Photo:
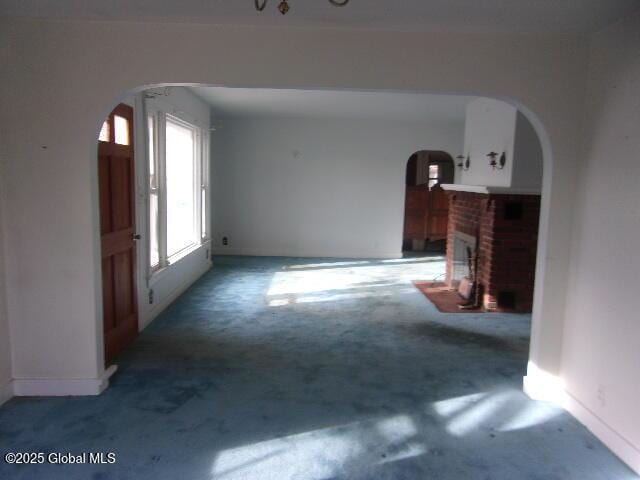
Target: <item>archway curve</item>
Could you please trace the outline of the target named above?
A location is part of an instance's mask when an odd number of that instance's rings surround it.
[[[455,166],[454,155],[450,152],[442,150],[436,150],[425,148],[416,151],[410,155],[405,163],[405,169],[407,172],[411,168],[411,164],[416,160],[415,158],[418,154],[423,153],[435,155],[443,159],[435,163],[450,163],[454,167],[453,172],[451,176],[451,181],[444,181],[441,183],[454,183],[455,173]],[[409,178],[407,177],[406,183],[409,184]]]
[[[479,91],[450,91],[399,89],[371,89],[315,87],[309,84],[301,87],[270,85],[253,86],[249,88],[260,88],[280,90],[307,90],[379,93],[399,93],[478,97],[482,97],[501,101],[514,107],[526,117],[533,127],[540,143],[543,155],[543,172],[538,242],[537,249],[536,275],[534,293],[534,306],[532,315],[529,364],[536,368],[536,351],[533,347],[543,327],[541,313],[544,297],[544,289],[546,273],[545,260],[548,256],[549,228],[549,220],[551,208],[552,175],[554,160],[550,135],[538,114],[517,99]],[[99,220],[99,212],[97,184],[97,170],[95,165],[92,169],[92,197],[94,252],[94,276],[96,280],[96,302],[97,322],[96,354],[99,373],[104,371],[102,327],[102,310]],[[168,87],[207,87],[248,88],[244,86],[232,86],[213,83],[163,82],[137,86],[125,91],[111,103],[102,107],[102,114],[95,119],[92,128],[91,142],[95,145],[91,158],[95,159],[97,154],[97,146],[96,142],[102,123],[114,106],[131,96],[146,90]],[[429,149],[425,144],[407,148],[406,160],[414,151]],[[398,184],[404,185],[404,170],[397,177]],[[398,210],[402,212],[405,204],[398,202]],[[561,337],[557,340],[561,344]]]

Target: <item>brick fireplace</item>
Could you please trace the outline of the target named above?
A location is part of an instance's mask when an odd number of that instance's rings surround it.
[[[475,187],[464,190],[462,185],[445,185],[450,200],[447,239],[447,282],[450,288],[456,288],[461,278],[469,275],[467,254],[477,252],[477,271],[481,303],[485,310],[527,312],[532,311],[540,204],[540,195],[529,192],[518,192],[505,188]]]

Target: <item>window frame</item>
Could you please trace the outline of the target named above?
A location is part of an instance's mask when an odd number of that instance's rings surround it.
[[[146,156],[147,160],[146,165],[146,216],[147,236],[148,240],[147,245],[148,252],[147,259],[147,267],[149,271],[149,276],[158,271],[168,266],[167,257],[162,253],[166,251],[166,216],[162,215],[162,212],[166,211],[166,189],[161,187],[165,182],[165,174],[164,163],[159,160],[164,157],[164,144],[160,140],[160,136],[159,132],[164,129],[164,115],[161,115],[161,110],[147,110],[145,127],[148,140],[146,144]],[[152,190],[154,190],[157,197],[158,206],[156,232],[156,236],[158,244],[158,264],[152,264],[151,259],[151,228],[152,230],[150,210]],[[150,165],[153,160],[154,166],[156,183],[155,188],[151,186],[151,180]],[[155,129],[151,135],[149,131],[149,119]],[[153,144],[153,155],[151,154],[150,149],[151,144]]]
[[[200,188],[198,192],[200,199],[199,203],[200,211],[198,216],[199,222],[199,236],[201,244],[209,242],[211,237],[210,212],[210,150],[210,129],[203,129],[201,132],[201,140],[200,140],[202,152],[199,164],[200,171],[199,172]]]
[[[210,197],[209,178],[209,130],[201,124],[174,111],[170,112],[152,102],[147,102],[145,116],[145,131],[147,140],[145,144],[146,162],[145,184],[147,247],[146,264],[149,280],[190,253],[209,241],[210,236],[208,230],[203,233],[203,218],[208,218]],[[167,193],[166,146],[166,135],[167,121],[192,130],[194,134],[193,149],[194,153],[193,164],[194,170],[193,181],[194,209],[193,228],[194,242],[168,256]],[[151,259],[152,246],[151,241],[151,198],[154,194],[158,196],[158,263],[152,266]],[[151,184],[151,161],[153,161],[156,174],[156,186]],[[203,188],[205,192],[205,202],[201,201]],[[154,151],[153,160],[150,150],[152,144]],[[154,126],[154,131],[150,132],[150,125]]]
[[[430,191],[435,185],[440,184],[442,173],[442,169],[440,163],[428,163],[428,173],[427,184]],[[434,178],[431,174],[431,167],[435,167],[436,171],[436,175]]]
[[[178,259],[201,244],[200,240],[201,238],[199,222],[201,221],[201,209],[199,197],[200,193],[200,165],[203,160],[202,155],[200,127],[184,120],[176,115],[165,113],[164,118],[164,128],[163,132],[165,145],[165,153],[163,160],[165,174],[164,179],[165,199],[165,209],[164,213],[165,221],[165,242],[167,242],[168,234],[168,226],[167,222],[168,208],[166,162],[166,129],[168,122],[191,131],[193,135],[193,152],[192,165],[193,169],[192,186],[191,184],[194,207],[192,222],[193,231],[192,229],[193,241],[189,244],[184,246],[170,255],[168,253],[168,244],[164,252],[168,264],[174,263]]]

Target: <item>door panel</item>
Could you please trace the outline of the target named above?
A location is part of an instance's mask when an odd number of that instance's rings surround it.
[[[132,278],[133,274],[131,250],[127,250],[113,255],[113,267],[114,283],[115,287],[113,296],[119,300],[115,304],[115,312],[116,318],[125,318],[135,312],[133,303],[134,297]]]
[[[404,238],[411,239],[426,239],[429,193],[428,186],[424,186],[411,186],[406,189],[405,215]]]
[[[429,205],[427,237],[431,241],[436,240],[445,239],[447,235],[448,223],[448,211],[449,199],[445,191],[439,186],[439,185],[434,187],[433,187],[429,195]]]
[[[103,282],[103,307],[105,350],[105,360],[107,364],[137,336],[138,325],[136,295],[136,268],[135,221],[134,183],[135,179],[133,143],[133,108],[120,104],[111,114],[108,120],[109,128],[108,141],[99,141],[98,163],[99,167],[100,206]],[[125,126],[128,130],[128,135],[124,135],[120,132],[118,139],[126,138],[128,145],[115,144],[114,116],[122,117],[118,120],[119,128],[123,128],[122,118],[126,120]]]
[[[99,157],[99,180],[100,202],[100,215],[101,235],[110,232],[112,230],[111,221],[110,183],[109,162],[107,157]]]
[[[133,158],[121,157],[113,155],[110,159],[111,183],[110,181],[111,191],[112,219],[113,223],[112,232],[121,231],[133,227],[131,190],[132,180],[129,174],[130,167],[129,163]]]
[[[448,223],[448,198],[446,192],[439,186],[434,186],[431,191],[425,186],[408,186],[406,190],[405,215],[404,238],[409,239],[423,240],[427,239],[431,241],[438,240],[446,238]]]
[[[113,280],[112,258],[103,258],[102,261],[103,296],[103,305],[104,315],[103,313],[104,330],[107,331],[115,327],[114,317],[115,317],[114,307]]]

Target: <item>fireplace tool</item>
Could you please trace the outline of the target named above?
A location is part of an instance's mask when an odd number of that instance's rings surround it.
[[[469,279],[471,286],[471,290],[466,302],[457,306],[461,309],[477,309],[480,305],[480,290],[477,276],[478,264],[478,241],[476,236],[476,245],[473,252],[469,246],[466,247],[467,253],[467,258],[469,273]]]

